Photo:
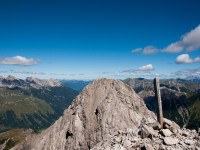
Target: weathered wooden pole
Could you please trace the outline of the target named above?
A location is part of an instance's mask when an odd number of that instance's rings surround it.
[[[161,126],[161,130],[163,127],[163,119],[162,104],[161,97],[160,88],[159,79],[156,77],[153,82],[154,82],[154,88],[156,100],[156,107],[157,115],[157,119]]]

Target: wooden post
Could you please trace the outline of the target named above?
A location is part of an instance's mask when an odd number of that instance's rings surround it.
[[[156,100],[156,107],[157,115],[157,119],[161,126],[161,129],[163,129],[163,119],[162,104],[161,97],[160,88],[159,79],[156,77],[153,82],[154,82],[154,88]]]

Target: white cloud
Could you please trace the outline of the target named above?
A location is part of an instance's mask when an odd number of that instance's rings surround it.
[[[142,48],[136,48],[138,49],[134,49],[130,52],[134,53],[142,51]]]
[[[179,42],[175,42],[177,43],[173,43],[168,46],[160,51],[164,52],[173,53],[177,53],[181,52],[184,48],[184,46]]]
[[[123,73],[127,73],[125,72],[132,73],[149,73],[149,71],[153,71],[154,69],[152,65],[153,64],[148,64],[148,65],[140,67],[139,69],[126,69],[121,72]]]
[[[0,58],[0,64],[7,65],[13,65],[26,66],[30,66],[38,64],[41,60],[31,58],[29,59],[26,58],[21,56],[13,56],[15,57]]]
[[[200,26],[199,24],[196,28],[185,34],[180,38],[182,39],[176,42],[171,44],[162,50],[162,52],[175,53],[177,53],[183,51],[185,49],[186,52],[188,52],[196,50],[200,48]]]
[[[181,54],[183,55],[179,55],[176,59],[176,63],[180,64],[183,63],[195,63],[200,61],[200,57],[194,58],[196,59],[191,59],[189,55],[187,54]]]
[[[152,46],[149,46],[145,47],[142,53],[143,54],[147,55],[152,54],[158,53],[159,51],[157,48],[151,45]]]
[[[140,67],[139,70],[140,71],[153,71],[154,69],[152,65],[150,64],[148,64],[148,65]]]
[[[182,36],[182,41],[181,41],[182,43],[185,47],[187,52],[193,51],[199,49],[200,47],[200,25],[199,25],[193,30],[192,30],[188,33]]]
[[[199,24],[196,28],[187,33],[183,35],[182,35],[180,40],[173,43],[172,43],[166,47],[162,49],[157,49],[156,47],[152,46],[148,46],[144,48],[142,53],[145,54],[154,54],[158,52],[176,53],[178,53],[185,50],[187,52],[195,51],[196,50],[200,49],[200,26]],[[132,50],[132,52],[139,52],[141,48],[137,48],[139,49]]]

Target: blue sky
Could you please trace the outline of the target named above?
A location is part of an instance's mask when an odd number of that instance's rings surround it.
[[[200,76],[200,10],[199,12],[200,1],[196,0],[129,0],[84,0],[62,1],[58,0],[54,1],[34,0],[8,0],[0,2],[0,75],[6,77],[9,73],[19,78],[24,78],[28,76],[32,76],[47,79],[47,78],[66,79],[93,79],[102,77],[122,79],[129,77],[139,77],[152,78],[156,76],[163,78],[185,77],[189,75]]]

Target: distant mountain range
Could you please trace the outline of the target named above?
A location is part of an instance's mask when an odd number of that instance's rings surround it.
[[[181,78],[173,79],[161,79],[160,82],[160,86],[163,87],[167,87],[167,88],[181,92],[192,93],[199,93],[200,91],[200,78],[197,78],[196,76],[194,77],[188,77],[185,79],[179,79]],[[150,80],[143,78],[128,78],[121,81],[131,86],[137,93],[143,90],[154,90],[153,88],[153,84],[152,80]],[[60,80],[61,83],[75,90],[78,90],[80,93],[84,87],[93,82],[93,80],[89,81],[79,80]]]
[[[178,79],[174,79],[172,80],[164,80],[160,81],[162,102],[163,112],[164,117],[165,117],[174,121],[180,125],[182,127],[186,127],[192,129],[198,129],[200,126],[200,113],[198,108],[200,108],[200,84],[197,82],[192,80]],[[143,98],[148,108],[153,111],[156,112],[155,94],[154,93],[153,82],[149,80],[142,78],[129,78],[122,81],[132,87],[141,98]]]
[[[38,130],[46,128],[52,124],[56,119],[62,115],[64,110],[69,106],[74,98],[78,95],[78,91],[72,89],[64,85],[58,81],[53,79],[47,80],[43,80],[36,78],[29,77],[24,80],[16,78],[12,76],[8,76],[7,78],[0,77],[0,132],[12,129],[21,128],[31,128],[35,130]]]
[[[30,87],[37,88],[37,89],[45,87],[58,87],[62,86],[61,82],[60,82],[57,80],[52,79],[46,80],[42,80],[37,78],[29,77],[28,77],[24,80],[13,77],[15,76],[10,75],[6,78],[5,78],[1,76],[0,77],[0,87],[10,87],[8,88],[17,87],[23,87],[21,88]]]
[[[93,82],[91,81],[93,80],[89,81],[77,80],[61,80],[61,83],[71,88],[80,92],[81,92],[84,87]]]
[[[175,90],[179,92],[194,93],[199,93],[200,91],[200,80],[189,80],[183,79],[177,78],[179,79],[172,79],[164,80],[160,80],[160,86],[162,87],[166,87],[170,89]],[[142,78],[128,78],[124,80],[122,80],[122,81],[127,84],[131,86],[137,93],[143,90],[154,90],[153,87],[153,82],[150,80],[149,80]]]

